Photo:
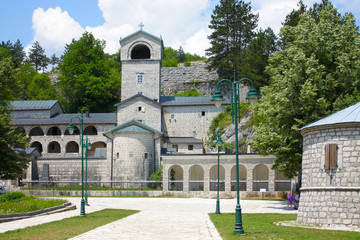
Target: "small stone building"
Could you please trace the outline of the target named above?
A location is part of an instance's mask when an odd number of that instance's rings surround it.
[[[300,203],[297,221],[301,223],[330,226],[347,227],[358,229],[360,228],[360,102],[354,105],[311,124],[303,127],[300,131],[303,136],[302,182],[300,197]]]

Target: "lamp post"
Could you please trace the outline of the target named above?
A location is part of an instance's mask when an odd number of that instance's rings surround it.
[[[88,154],[88,150],[92,149],[91,148],[91,144],[90,141],[86,136],[85,150],[86,148],[85,153],[85,160],[86,158],[85,163],[85,202],[86,206],[91,206],[88,203],[87,199],[88,191],[87,172]]]
[[[219,195],[219,166],[220,158],[219,154],[220,150],[220,147],[222,143],[222,140],[220,134],[220,130],[218,130],[218,137],[216,142],[218,154],[218,158],[217,171],[217,197],[216,206],[216,210],[215,214],[220,214],[220,210]]]
[[[83,111],[81,111],[80,119],[79,117],[74,117],[70,119],[70,123],[67,129],[68,129],[69,133],[72,134],[74,133],[75,128],[72,122],[73,119],[77,119],[79,120],[80,130],[80,137],[79,141],[81,146],[81,176],[82,194],[81,199],[80,216],[85,216],[85,210],[84,191],[84,164],[83,151],[84,147],[83,134]]]
[[[230,83],[231,87],[231,95],[232,117],[233,123],[235,124],[235,128],[236,160],[236,167],[237,199],[235,219],[235,225],[234,232],[238,234],[244,235],[245,233],[242,224],[242,219],[240,203],[239,196],[239,168],[238,145],[238,123],[240,120],[240,93],[239,89],[240,87],[240,83],[246,80],[251,83],[251,88],[248,94],[247,98],[251,104],[255,104],[259,96],[255,88],[252,80],[248,78],[243,78],[239,80],[236,80],[236,75],[234,70],[234,77],[233,82],[227,79],[223,79],[218,82],[217,86],[217,90],[214,95],[212,100],[215,102],[216,107],[220,107],[223,100],[223,96],[219,90],[219,86],[222,82],[226,82]]]

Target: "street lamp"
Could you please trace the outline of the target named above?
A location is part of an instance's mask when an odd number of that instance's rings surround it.
[[[215,214],[220,214],[220,210],[219,195],[219,166],[220,158],[219,154],[220,150],[220,146],[222,145],[222,140],[220,134],[220,130],[218,130],[218,137],[216,142],[218,154],[218,158],[217,171],[217,197],[216,206],[216,210]]]
[[[88,183],[87,179],[88,181],[87,174],[87,168],[88,150],[92,149],[91,148],[91,144],[90,141],[86,136],[85,150],[86,148],[85,153],[85,158],[86,156],[85,164],[86,162],[85,167],[85,203],[87,206],[91,206],[88,203],[87,199],[88,191]]]
[[[230,83],[231,87],[231,96],[232,116],[233,122],[235,125],[235,133],[236,155],[236,172],[237,194],[237,199],[235,221],[235,225],[234,232],[238,234],[244,235],[245,233],[242,224],[242,219],[240,203],[239,196],[239,168],[238,145],[238,122],[240,122],[240,93],[239,89],[240,87],[240,83],[246,80],[251,83],[251,88],[248,94],[247,98],[251,104],[255,104],[259,96],[255,88],[252,80],[248,78],[243,78],[237,81],[235,71],[234,72],[234,78],[233,82],[227,79],[223,79],[218,82],[217,86],[217,90],[214,95],[212,100],[215,102],[216,107],[220,107],[223,100],[223,96],[219,90],[219,86],[222,82],[226,82]]]
[[[84,177],[83,179],[84,173],[84,166],[83,151],[84,147],[83,134],[83,111],[81,111],[80,119],[79,117],[74,117],[70,119],[70,123],[68,127],[67,128],[70,134],[73,134],[75,129],[75,127],[72,122],[73,119],[77,119],[79,120],[80,130],[80,137],[79,141],[81,146],[81,178],[82,192],[81,203],[80,212],[80,216],[85,216],[85,210],[84,191]]]

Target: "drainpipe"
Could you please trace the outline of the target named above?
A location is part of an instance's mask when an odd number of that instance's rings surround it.
[[[103,134],[105,137],[111,140],[111,161],[110,168],[111,166],[110,173],[110,186],[112,189],[113,183],[113,155],[114,149],[113,138],[110,137],[104,134]]]

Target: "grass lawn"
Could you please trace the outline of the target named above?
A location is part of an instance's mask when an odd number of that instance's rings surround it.
[[[91,213],[84,216],[78,216],[35,226],[17,230],[13,231],[10,231],[0,234],[0,239],[15,240],[15,239],[28,240],[47,240],[68,239],[76,236],[91,230],[98,227],[131,215],[140,211],[132,210],[110,209],[105,209],[100,211]]]
[[[10,192],[0,196],[0,215],[4,215],[18,213],[22,213],[34,211],[48,208],[61,205],[68,201],[61,199],[40,199],[33,196],[25,196],[25,194],[21,192]]]
[[[235,213],[222,214],[218,215],[211,212],[210,217],[220,234],[224,240],[235,239],[259,239],[263,240],[272,239],[296,240],[311,239],[322,240],[320,239],[329,240],[333,240],[360,239],[360,232],[336,231],[304,228],[296,227],[279,226],[272,224],[275,222],[296,220],[296,214],[242,214],[243,227],[246,235],[243,236],[233,233],[235,222]]]

